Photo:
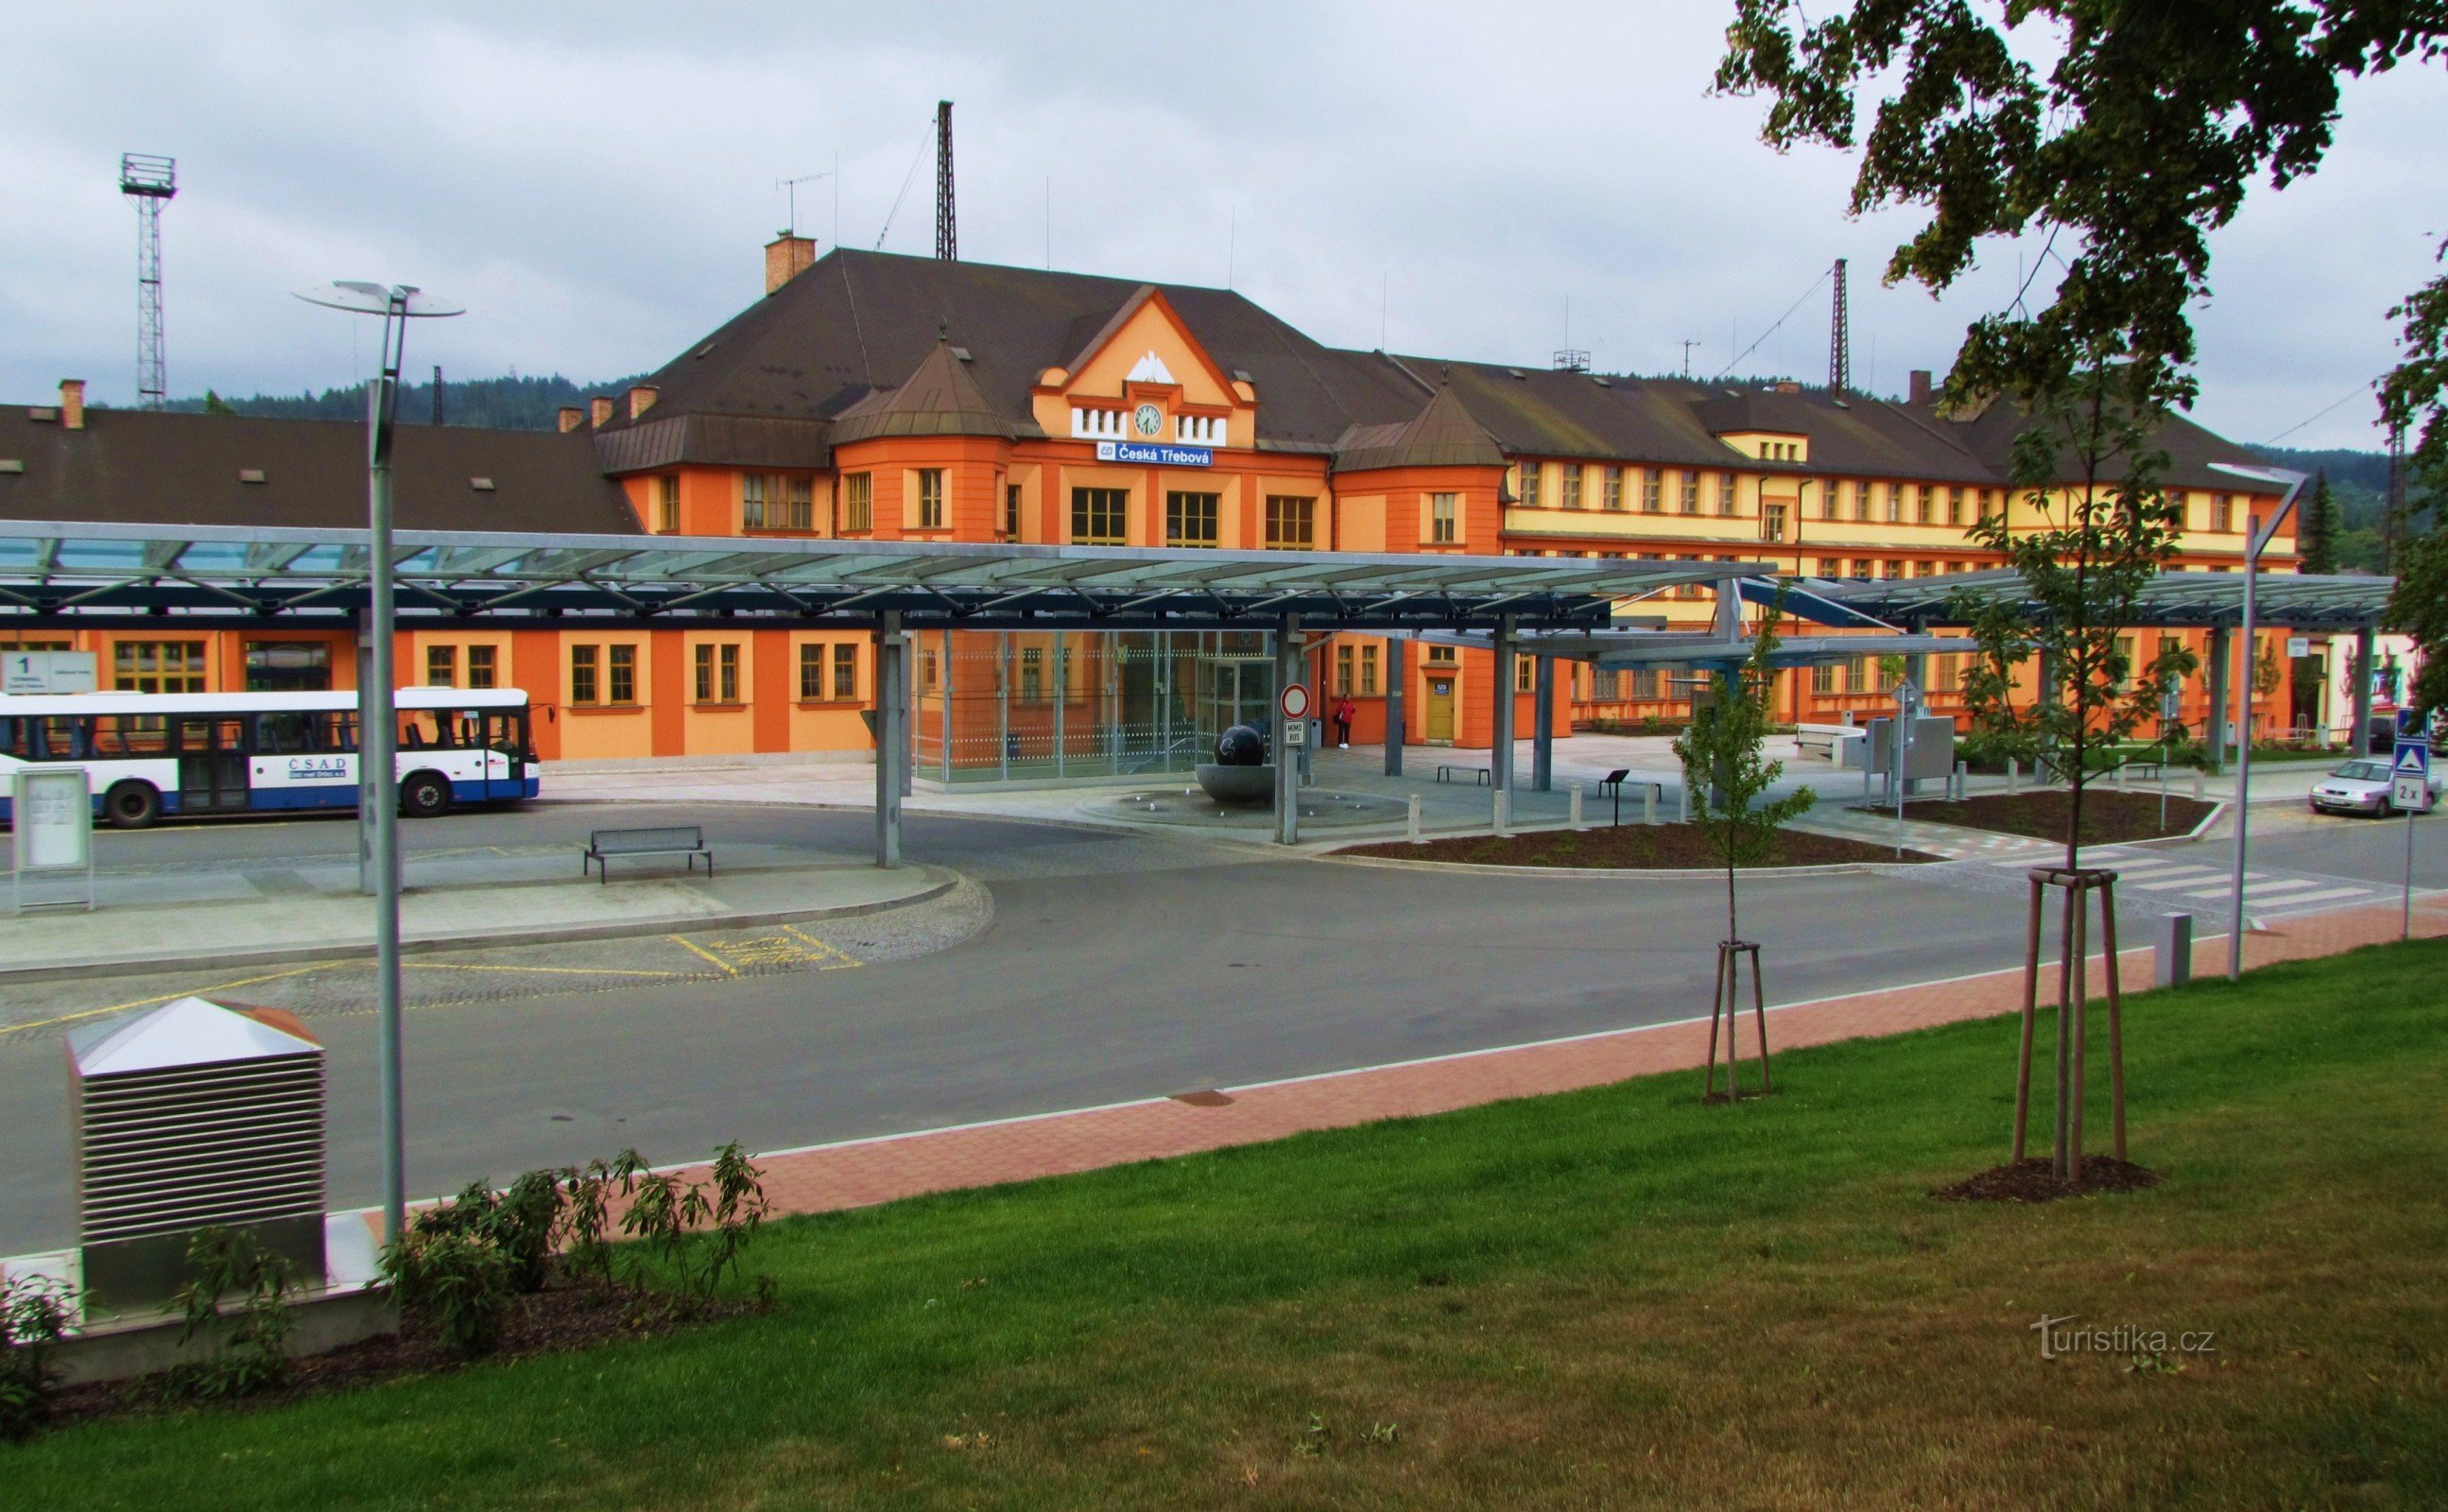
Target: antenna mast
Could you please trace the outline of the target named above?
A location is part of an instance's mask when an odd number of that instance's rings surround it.
[[[138,215],[138,387],[140,408],[158,411],[165,407],[166,392],[160,232],[160,208],[176,194],[174,158],[132,153],[123,155],[120,185],[123,195],[134,201]]]
[[[936,258],[943,260],[957,260],[952,126],[951,122],[952,102],[939,101],[937,111],[937,167]]]
[[[1828,386],[1831,395],[1842,396],[1850,390],[1849,343],[1849,325],[1846,259],[1837,258],[1834,265]]]

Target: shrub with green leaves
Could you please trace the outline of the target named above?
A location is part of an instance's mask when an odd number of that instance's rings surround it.
[[[208,1330],[218,1335],[218,1346],[204,1359],[184,1361],[172,1368],[164,1382],[167,1395],[191,1400],[220,1400],[248,1396],[287,1384],[292,1370],[286,1343],[296,1322],[288,1294],[295,1285],[292,1262],[242,1228],[206,1226],[193,1234],[185,1258],[191,1278],[175,1295],[185,1319],[179,1341],[182,1348]],[[224,1302],[235,1296],[236,1311],[224,1311]]]
[[[516,1292],[516,1260],[493,1235],[466,1228],[441,1227],[421,1230],[412,1224],[408,1234],[383,1251],[384,1277],[401,1305],[429,1316],[445,1347],[465,1359],[489,1353],[499,1343],[502,1326]]]
[[[31,1436],[48,1421],[61,1375],[52,1356],[67,1330],[70,1311],[61,1287],[39,1278],[0,1278],[0,1439],[17,1441]]]

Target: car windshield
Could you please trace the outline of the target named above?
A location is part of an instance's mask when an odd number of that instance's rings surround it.
[[[2376,781],[2388,781],[2389,773],[2387,768],[2380,763],[2369,761],[2351,761],[2333,771],[2332,775],[2346,778]]]

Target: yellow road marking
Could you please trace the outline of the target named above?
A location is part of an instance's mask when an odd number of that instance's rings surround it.
[[[566,967],[403,961],[405,969],[602,976],[622,976],[664,978],[692,975],[694,973],[651,969],[591,967]]]
[[[706,960],[729,976],[738,976],[737,969],[720,957],[696,945],[677,933],[666,936],[672,941]]]
[[[787,924],[781,927],[786,933],[792,935],[824,955],[851,967],[860,966],[864,963],[836,947],[831,946],[807,935]]]
[[[173,1001],[180,998],[249,986],[308,974],[354,963],[333,962],[315,964],[292,969],[205,986],[182,988],[155,996],[103,1007],[91,1008],[51,1018],[9,1025],[0,1025],[0,1036],[57,1025]]]

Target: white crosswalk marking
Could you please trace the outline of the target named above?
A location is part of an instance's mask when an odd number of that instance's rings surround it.
[[[2364,888],[2338,888],[2316,892],[2297,894],[2275,900],[2274,904],[2290,907],[2305,904],[2354,898],[2378,897],[2379,893]]]

